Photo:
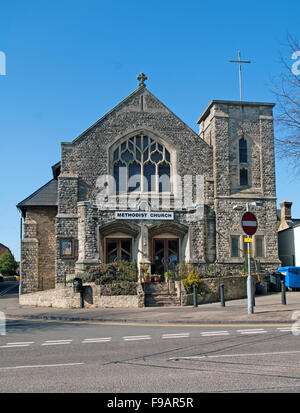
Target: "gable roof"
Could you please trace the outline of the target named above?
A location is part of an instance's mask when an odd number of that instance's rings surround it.
[[[160,105],[162,109],[171,114],[181,122],[185,127],[189,129],[192,134],[196,135],[197,138],[201,139],[201,137],[189,126],[173,112],[154,95],[145,87],[147,86],[142,86],[137,89],[119,103],[93,124],[72,141],[72,144],[81,140],[87,133],[100,124],[111,115],[117,111],[123,106],[128,103],[140,94],[146,93]],[[203,139],[203,143],[208,146],[208,145]],[[70,142],[62,142],[65,143],[70,144]]]
[[[57,206],[58,183],[57,179],[52,179],[24,200],[17,204],[17,208],[18,208],[24,213],[27,207],[32,206]]]
[[[11,253],[10,249],[6,246],[4,244],[0,243],[0,255],[2,255],[2,254],[7,252]]]

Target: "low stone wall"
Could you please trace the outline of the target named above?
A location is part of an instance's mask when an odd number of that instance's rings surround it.
[[[42,307],[70,308],[80,308],[80,294],[73,293],[73,288],[67,288],[69,287],[63,289],[59,288],[42,291],[31,293],[22,294],[19,298],[19,305],[28,305]]]
[[[58,286],[54,289],[32,293],[22,294],[19,298],[19,305],[26,305],[42,307],[67,308],[80,308],[80,293],[74,293],[72,284],[65,287],[63,286]],[[144,307],[144,294],[141,287],[138,286],[138,294],[136,295],[105,296],[100,294],[100,287],[95,285],[94,283],[90,283],[84,286],[83,294],[84,306],[86,308],[133,308]]]
[[[225,300],[240,299],[247,297],[247,276],[240,276],[234,276],[218,278],[207,278],[203,279],[204,284],[204,288],[206,291],[204,295],[198,294],[198,304],[211,303],[220,301],[220,287],[223,283],[225,294]],[[193,305],[193,294],[183,294],[183,305]],[[258,276],[256,274],[252,275],[255,284],[258,280]]]

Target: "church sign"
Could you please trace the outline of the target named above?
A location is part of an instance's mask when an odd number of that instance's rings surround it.
[[[174,218],[174,213],[172,212],[156,212],[134,211],[116,211],[115,213],[115,217],[116,219],[120,219],[147,220],[173,220]]]

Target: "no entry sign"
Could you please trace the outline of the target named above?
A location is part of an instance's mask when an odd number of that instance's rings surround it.
[[[248,235],[251,236],[255,234],[258,226],[256,217],[253,213],[249,212],[245,212],[242,216],[241,220],[241,224],[244,232]]]

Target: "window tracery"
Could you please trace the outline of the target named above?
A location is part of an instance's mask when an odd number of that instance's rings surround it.
[[[113,150],[112,160],[113,162],[113,173],[116,184],[116,193],[118,194],[136,191],[141,192],[170,192],[171,158],[170,152],[157,140],[151,137],[141,134],[129,138]]]

